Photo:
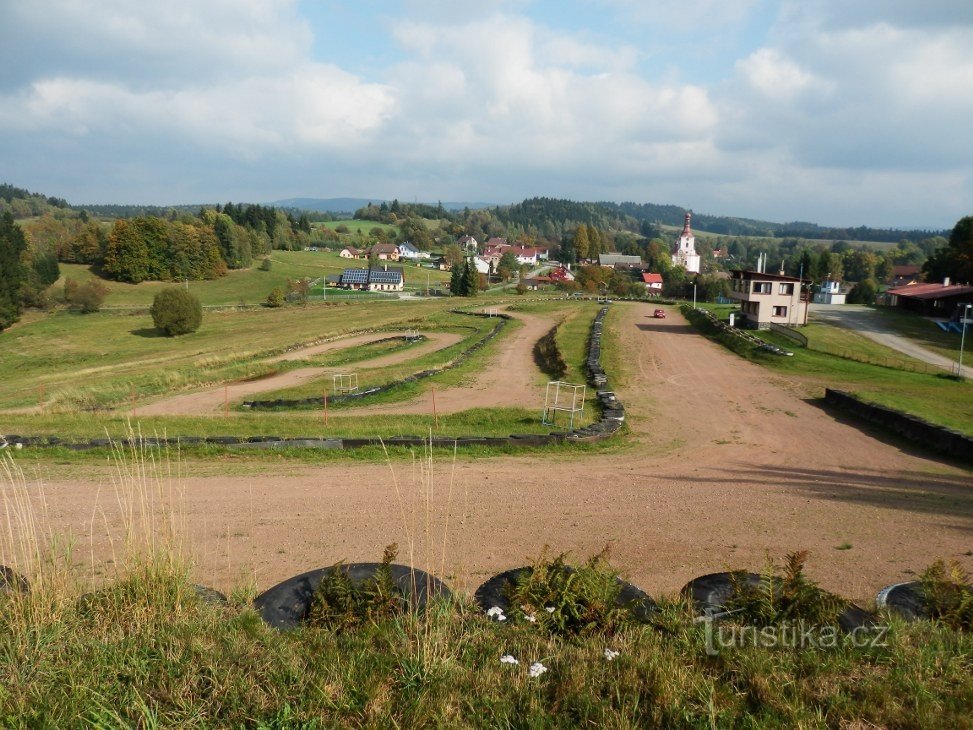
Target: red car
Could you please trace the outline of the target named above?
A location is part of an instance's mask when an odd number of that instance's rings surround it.
[[[666,318],[666,311],[662,309],[655,309],[654,312],[653,317],[656,318]]]

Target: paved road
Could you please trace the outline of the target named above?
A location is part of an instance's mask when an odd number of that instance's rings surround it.
[[[913,340],[896,332],[877,311],[861,305],[834,305],[812,304],[810,312],[813,320],[853,330],[874,341],[921,361],[951,372],[955,371],[955,361],[920,346]],[[934,326],[930,321],[930,327]]]

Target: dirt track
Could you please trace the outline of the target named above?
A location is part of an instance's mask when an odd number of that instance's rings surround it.
[[[249,396],[296,386],[329,373],[345,371],[349,368],[304,367],[292,370],[268,377],[255,380],[235,383],[171,397],[138,407],[137,415],[215,415],[220,413],[227,399],[232,403]],[[463,338],[458,334],[438,332],[424,333],[427,341],[403,351],[380,356],[354,363],[353,370],[384,367],[405,362],[428,353],[451,346]],[[342,339],[287,353],[268,361],[273,362],[300,360],[315,355],[365,344],[403,333],[372,333]]]
[[[436,456],[430,511],[423,512],[416,485],[424,481],[418,466],[350,463],[319,467],[284,466],[260,475],[196,477],[185,480],[185,508],[201,581],[225,589],[250,576],[260,590],[296,573],[340,560],[376,560],[387,543],[399,541],[403,563],[409,561],[409,535],[430,535],[429,546],[417,546],[414,563],[444,573],[454,585],[471,589],[492,572],[522,564],[546,544],[585,557],[611,542],[614,562],[650,593],[673,592],[693,576],[730,567],[760,567],[766,551],[778,557],[793,549],[811,549],[810,573],[826,587],[857,599],[870,600],[882,585],[905,579],[938,557],[956,557],[973,570],[973,480],[970,473],[882,442],[802,400],[788,383],[695,334],[675,310],[664,320],[648,319],[652,306],[619,304],[608,322],[622,341],[627,372],[617,389],[628,410],[632,447],[606,455],[474,459],[452,463],[447,456]],[[54,523],[81,535],[77,553],[86,557],[95,485],[73,482],[48,485],[47,498]],[[103,488],[99,501],[109,524],[117,524],[111,488]],[[110,555],[107,540],[96,538],[95,554],[102,561]]]

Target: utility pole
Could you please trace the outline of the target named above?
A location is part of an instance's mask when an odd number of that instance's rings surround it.
[[[961,381],[963,378],[963,358],[965,342],[966,322],[969,316],[970,309],[973,308],[973,304],[967,303],[961,306],[963,307],[961,318],[962,319],[961,342],[961,346],[959,356],[957,375]]]

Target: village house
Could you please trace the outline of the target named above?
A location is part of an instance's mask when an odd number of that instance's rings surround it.
[[[468,252],[475,253],[478,249],[479,245],[477,241],[472,235],[465,234],[457,239],[457,244]]]
[[[929,283],[913,284],[887,290],[882,300],[889,305],[927,316],[949,319],[967,303],[973,302],[973,286],[952,284],[948,278],[941,283]]]
[[[744,326],[761,329],[768,329],[773,322],[780,325],[803,325],[807,323],[808,299],[807,281],[786,275],[744,270],[731,271],[731,285],[730,298],[739,303],[743,314]]]
[[[400,257],[399,247],[395,244],[385,243],[376,243],[370,247],[367,251],[368,258],[375,258],[379,260],[385,260],[398,261]]]
[[[599,265],[603,267],[614,268],[620,270],[630,270],[634,268],[640,268],[644,265],[641,257],[636,255],[627,255],[616,253],[603,253],[599,255]]]
[[[567,282],[574,281],[575,277],[571,271],[564,266],[559,266],[559,267],[553,269],[547,274],[554,283],[562,282]]]
[[[364,258],[364,252],[353,246],[346,246],[339,251],[339,256],[343,258],[354,259]]]
[[[402,268],[390,268],[386,266],[382,268],[352,268],[343,270],[337,284],[341,288],[358,291],[385,292],[401,292],[404,288],[404,274]]]
[[[399,244],[398,245],[399,260],[404,259],[415,261],[430,259],[430,253],[423,251],[421,251],[410,242],[404,242]]]
[[[493,271],[490,261],[482,257],[476,256],[478,257],[472,257],[471,260],[477,272],[484,275],[490,275]]]
[[[539,250],[533,247],[515,246],[509,249],[514,253],[518,264],[525,265],[536,266],[539,260]]]
[[[823,282],[820,289],[814,295],[813,302],[817,304],[845,304],[846,300],[847,292],[843,291],[840,282],[828,279]]]
[[[920,283],[922,275],[920,266],[916,265],[894,265],[892,271],[892,278],[887,282],[891,288],[895,288]]]
[[[641,280],[646,289],[647,293],[651,295],[660,295],[662,294],[664,282],[660,273],[643,272],[641,275]]]

